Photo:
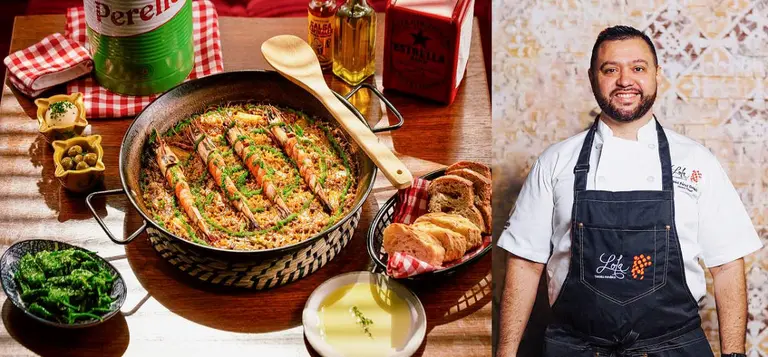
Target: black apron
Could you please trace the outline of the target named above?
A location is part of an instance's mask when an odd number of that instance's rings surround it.
[[[544,357],[581,356],[606,356],[699,357],[714,356],[702,329],[697,304],[686,284],[683,261],[675,223],[673,183],[669,145],[662,127],[655,119],[662,173],[663,191],[640,191],[618,192],[586,190],[591,150],[598,124],[599,116],[587,133],[575,168],[574,195],[571,228],[571,251],[569,271],[558,297],[552,307],[554,320],[545,333]]]

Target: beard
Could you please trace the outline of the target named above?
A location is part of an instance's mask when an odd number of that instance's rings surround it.
[[[611,103],[610,99],[602,95],[596,85],[593,84],[592,89],[599,106],[604,114],[619,122],[632,122],[644,116],[652,107],[656,98],[656,94],[655,92],[650,96],[646,96],[643,92],[639,92],[641,97],[639,105],[633,110],[627,111],[628,110],[623,110]]]

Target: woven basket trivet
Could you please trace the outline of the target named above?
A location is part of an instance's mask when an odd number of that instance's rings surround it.
[[[221,259],[199,254],[180,243],[152,228],[147,229],[153,248],[165,259],[171,264],[187,274],[205,282],[218,285],[260,290],[267,289],[286,284],[307,276],[323,266],[334,257],[350,240],[360,219],[362,210],[358,209],[354,215],[341,226],[334,231],[303,248],[283,256],[266,260],[229,262]]]

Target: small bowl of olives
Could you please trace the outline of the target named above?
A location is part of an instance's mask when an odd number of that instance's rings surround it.
[[[69,190],[76,192],[84,192],[92,188],[103,181],[105,168],[102,161],[103,155],[103,150],[101,146],[101,135],[92,135],[85,137],[77,137],[66,140],[54,141],[52,144],[54,148],[54,162],[56,166],[55,175],[62,185]]]

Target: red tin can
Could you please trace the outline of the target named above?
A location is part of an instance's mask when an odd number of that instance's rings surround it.
[[[469,55],[472,32],[474,0],[389,0],[386,8],[383,69],[383,85],[385,89],[391,89],[448,104],[452,103],[455,98],[458,88],[464,76]]]

